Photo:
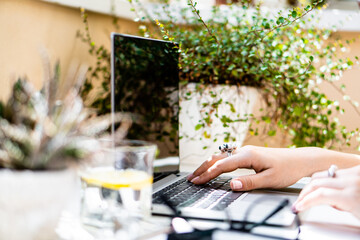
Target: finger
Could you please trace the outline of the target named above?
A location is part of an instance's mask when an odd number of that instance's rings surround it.
[[[336,177],[346,177],[351,175],[356,176],[360,176],[360,165],[357,166],[349,168],[343,169],[336,171]]]
[[[298,198],[294,204],[294,205],[298,202],[300,201],[306,196],[312,192],[322,187],[327,188],[340,189],[344,189],[349,183],[348,179],[327,178],[326,178],[318,178],[320,179],[315,179],[308,184],[301,192]]]
[[[330,176],[329,173],[329,168],[328,170],[317,172],[312,175],[312,180],[316,179],[327,178],[332,177],[334,176]],[[339,171],[337,171],[336,170],[335,175],[338,175]]]
[[[190,181],[196,177],[202,174],[203,173],[216,163],[216,161],[217,161],[226,157],[228,155],[224,153],[218,153],[220,154],[212,155],[211,158],[205,161],[191,174],[186,178]]]
[[[327,171],[322,171],[314,173],[311,177],[312,180],[322,178],[329,178],[328,171],[326,170]]]
[[[198,176],[197,176],[190,181],[194,183],[195,184],[203,184],[216,177],[223,173],[230,172],[235,170],[240,167],[242,167],[242,164],[239,164],[238,159],[237,161],[238,156],[234,155],[220,160],[218,160],[210,167]]]
[[[323,204],[327,204],[333,206],[335,206],[337,209],[346,210],[346,197],[342,194],[342,190],[329,188],[320,188],[305,196],[301,201],[297,202],[297,203],[294,207],[296,211],[303,211],[314,206]]]
[[[251,175],[243,176],[236,178],[231,181],[230,185],[233,191],[245,191],[262,188],[271,187],[271,182],[267,181],[269,180],[269,176],[268,171],[264,171],[259,173]]]

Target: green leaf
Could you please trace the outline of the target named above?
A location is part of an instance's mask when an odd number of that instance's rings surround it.
[[[276,130],[269,130],[267,134],[269,135],[267,136],[275,136],[276,134]]]
[[[285,21],[284,17],[279,17],[278,21],[279,21],[280,24],[283,24]]]
[[[205,132],[204,130],[203,135],[205,139],[210,139],[211,138],[211,134],[209,134],[206,130]]]
[[[231,103],[229,103],[230,107],[230,111],[234,113],[236,112],[234,105]]]
[[[195,127],[196,132],[197,131],[199,130],[204,126],[202,124],[197,124]]]
[[[270,122],[271,124],[271,118],[267,116],[263,116],[262,119],[264,122],[269,124]]]

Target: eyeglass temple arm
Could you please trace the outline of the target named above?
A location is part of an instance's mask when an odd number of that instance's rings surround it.
[[[288,199],[284,199],[275,209],[260,222],[256,223],[252,225],[251,226],[249,229],[245,228],[247,231],[251,231],[254,228],[258,226],[263,225],[267,222],[266,221],[272,217],[280,211],[289,204],[289,200]]]

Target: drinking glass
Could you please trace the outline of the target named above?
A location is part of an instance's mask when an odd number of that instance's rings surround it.
[[[81,173],[82,190],[83,190],[82,198],[81,217],[83,224],[99,228],[126,228],[128,224],[134,221],[140,220],[150,216],[152,191],[153,173],[153,162],[157,147],[153,144],[148,142],[137,140],[129,140],[114,144],[113,147],[104,149],[101,154],[95,157],[93,162],[85,169]]]

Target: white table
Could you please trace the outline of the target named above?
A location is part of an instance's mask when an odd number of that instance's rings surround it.
[[[302,222],[300,239],[340,239],[345,240],[360,239],[360,221],[348,213],[339,211],[327,206],[315,207],[300,215]],[[84,228],[81,223],[79,217],[78,205],[74,204],[71,209],[64,212],[57,230],[60,240],[78,240],[109,239],[114,239],[113,234],[107,230],[102,231]],[[161,240],[166,239],[166,234],[169,230],[170,218],[157,216],[152,216],[149,222],[145,222],[138,226],[139,234],[141,235],[140,239],[144,239]],[[228,224],[209,221],[190,220],[191,224],[200,229],[220,227],[221,228],[227,228]],[[244,233],[224,231],[219,231],[214,234],[214,239],[239,239]],[[196,163],[188,163],[181,166],[181,170],[191,172],[198,166]],[[238,175],[251,174],[255,172],[248,170],[238,170],[231,174]],[[304,179],[300,181],[300,185],[306,183],[309,179]],[[252,237],[252,239],[261,239],[263,238]],[[118,239],[124,239],[119,234]],[[250,239],[248,235],[246,239]]]

